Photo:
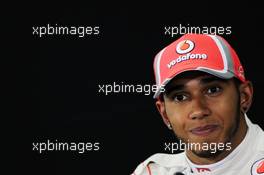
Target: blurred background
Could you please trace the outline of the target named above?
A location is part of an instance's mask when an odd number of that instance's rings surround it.
[[[146,95],[142,93],[112,93],[108,95],[99,92],[99,85],[118,83],[137,85],[154,85],[153,60],[156,54],[167,45],[181,36],[177,34],[172,37],[164,34],[166,26],[226,27],[230,26],[231,34],[221,34],[233,47],[237,52],[245,69],[246,77],[254,83],[254,102],[248,114],[252,121],[264,127],[262,116],[263,82],[262,74],[263,44],[262,26],[263,22],[263,11],[258,4],[241,4],[241,8],[225,4],[212,5],[208,3],[200,1],[196,4],[174,3],[149,4],[145,6],[138,4],[107,4],[103,3],[71,4],[30,4],[16,5],[13,15],[16,23],[13,29],[20,39],[14,44],[18,46],[18,51],[14,51],[18,58],[15,66],[19,72],[17,76],[17,114],[15,118],[12,140],[15,144],[14,155],[15,168],[11,169],[15,174],[23,172],[30,174],[128,174],[132,173],[138,164],[154,153],[165,152],[163,143],[176,141],[173,135],[163,123],[155,107],[155,101],[152,97],[153,93]],[[82,154],[72,151],[54,151],[39,153],[32,150],[32,143],[39,142],[48,142],[46,140],[62,142],[100,142],[100,149],[96,151],[89,151]],[[51,35],[40,37],[32,34],[32,27],[41,26],[47,26],[47,24],[66,26],[99,26],[99,34],[82,37],[66,35]]]

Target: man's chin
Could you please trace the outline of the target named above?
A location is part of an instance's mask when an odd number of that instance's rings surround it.
[[[220,155],[223,151],[221,150],[192,150],[193,154],[194,154],[199,157],[204,158],[214,158]]]

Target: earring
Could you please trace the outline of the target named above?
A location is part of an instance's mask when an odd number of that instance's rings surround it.
[[[241,106],[242,104],[242,112],[245,113],[247,112],[248,108],[247,104],[245,104],[246,100],[247,99],[243,99],[242,102]]]
[[[172,130],[172,127],[170,123],[168,121],[167,127],[171,130]]]

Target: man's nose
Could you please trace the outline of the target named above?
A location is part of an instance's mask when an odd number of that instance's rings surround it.
[[[201,119],[210,115],[211,113],[211,112],[207,103],[205,99],[201,97],[200,98],[192,99],[190,112],[189,114],[189,118],[192,119]]]

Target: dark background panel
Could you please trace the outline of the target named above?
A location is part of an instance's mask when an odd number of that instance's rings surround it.
[[[15,14],[23,42],[21,42],[17,54],[19,58],[16,65],[19,71],[17,82],[18,88],[17,99],[18,113],[14,127],[14,141],[20,144],[15,160],[17,167],[13,171],[41,174],[130,174],[138,164],[152,154],[159,152],[164,152],[164,142],[175,141],[173,134],[168,131],[155,108],[155,102],[150,95],[145,95],[141,93],[122,93],[105,95],[99,92],[98,85],[118,83],[122,84],[154,84],[153,66],[153,57],[166,45],[177,39],[180,35],[172,37],[164,34],[166,26],[188,25],[193,26],[232,26],[232,35],[223,35],[237,51],[245,68],[246,76],[253,82],[255,90],[254,102],[248,114],[253,121],[264,127],[261,111],[263,95],[262,90],[263,82],[261,70],[262,54],[261,49],[263,37],[261,33],[261,28],[263,13],[256,4],[242,4],[246,7],[235,9],[229,5],[219,6],[211,6],[207,3],[202,3],[198,6],[185,5],[180,8],[180,4],[171,4],[167,3],[148,6],[126,4],[119,4],[119,6],[105,4],[75,5],[62,6],[57,4],[47,7],[40,5],[35,5],[22,9],[18,8]],[[100,26],[100,34],[81,38],[74,36],[45,36],[41,38],[32,35],[32,26],[48,25],[46,24],[73,26]],[[45,142],[49,139],[53,141],[72,142],[100,142],[100,150],[81,154],[74,152],[47,152],[40,154],[32,150],[32,142]]]

